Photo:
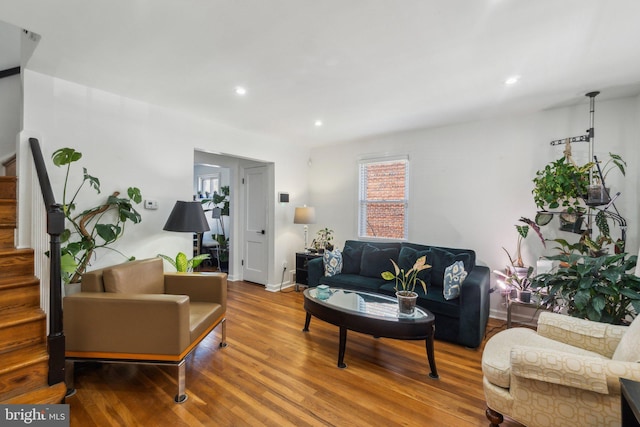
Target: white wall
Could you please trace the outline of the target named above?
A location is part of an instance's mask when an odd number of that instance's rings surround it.
[[[452,126],[386,135],[329,147],[319,147],[311,150],[310,203],[316,207],[318,223],[310,227],[310,234],[325,226],[335,230],[335,243],[340,248],[345,240],[357,238],[358,159],[369,155],[390,154],[409,154],[410,160],[409,241],[433,245],[475,249],[479,263],[487,265],[492,269],[502,269],[508,261],[501,247],[515,252],[517,233],[514,226],[521,216],[533,219],[537,210],[531,193],[535,172],[551,161],[561,157],[564,146],[551,147],[549,141],[584,134],[589,126],[589,105],[586,96],[583,103],[572,107],[555,109],[524,116],[498,118]],[[596,97],[595,132],[595,154],[604,159],[609,151],[620,154],[628,163],[627,179],[610,176],[606,182],[623,194],[615,204],[629,223],[627,250],[637,253],[639,217],[637,190],[639,181],[638,129],[640,104],[638,97],[599,102]],[[526,261],[532,264],[545,251],[537,237],[529,236],[525,241],[523,250]],[[583,164],[588,158],[587,143],[573,144],[574,160]],[[544,229],[545,237],[554,238],[557,234],[567,238],[578,236],[558,231],[555,220]],[[503,310],[498,292],[492,295],[492,309],[495,314]]]
[[[91,174],[100,178],[104,196],[116,190],[125,191],[128,186],[140,187],[144,199],[158,200],[159,210],[145,210],[140,206],[143,222],[136,226],[128,225],[124,238],[115,245],[116,249],[138,258],[152,257],[159,253],[187,252],[191,250],[191,236],[161,231],[163,226],[176,200],[191,200],[193,193],[194,150],[215,152],[273,163],[276,187],[306,198],[306,184],[308,151],[290,143],[219,125],[213,122],[185,115],[181,113],[26,70],[24,74],[24,123],[23,142],[31,135],[40,139],[46,161],[55,149],[70,146],[85,154],[80,165],[86,167]],[[281,261],[284,257],[293,266],[295,250],[302,245],[302,236],[298,239],[281,239],[280,236],[294,236],[293,207],[276,205],[273,213],[275,238],[272,249],[274,261],[269,274],[269,284],[280,283]],[[63,171],[49,163],[49,172],[57,199],[61,201]],[[91,267],[95,268],[123,261],[121,257],[102,251]],[[29,175],[32,162],[27,151],[19,162],[25,187],[29,182]],[[20,224],[30,224],[31,205],[26,196],[21,201]],[[19,244],[28,247],[33,239],[28,233],[29,228],[20,226],[19,231]],[[89,192],[78,201],[80,210],[88,199],[95,200],[95,195]]]
[[[21,78],[19,74],[10,77],[0,78],[0,163],[16,153],[16,139],[20,129],[20,114],[22,107]]]

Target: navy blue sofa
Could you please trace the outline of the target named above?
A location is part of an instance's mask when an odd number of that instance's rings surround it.
[[[408,270],[419,256],[426,255],[431,268],[420,273],[428,286],[428,291],[425,295],[420,285],[415,288],[419,295],[417,304],[435,314],[435,339],[453,342],[471,348],[479,347],[484,337],[489,313],[490,272],[488,267],[475,265],[475,254],[474,250],[448,248],[416,244],[405,242],[372,242],[347,240],[342,251],[343,263],[342,273],[331,276],[325,276],[323,258],[316,258],[308,262],[308,284],[312,287],[322,284],[347,289],[362,290],[395,296],[394,281],[387,281],[381,278],[381,271],[393,271],[392,258],[402,269]],[[444,268],[459,260],[463,261],[468,274],[462,285],[459,297],[451,300],[445,300],[443,293]]]

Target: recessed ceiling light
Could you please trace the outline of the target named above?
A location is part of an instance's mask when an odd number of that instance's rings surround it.
[[[238,86],[235,88],[235,93],[240,96],[242,96],[246,95],[247,91],[246,87]]]
[[[517,76],[512,76],[506,79],[504,83],[506,84],[504,85],[511,85],[515,84],[520,80],[520,76],[516,75]]]
[[[323,124],[322,120],[315,120],[314,124],[316,127],[320,127],[324,125]]]

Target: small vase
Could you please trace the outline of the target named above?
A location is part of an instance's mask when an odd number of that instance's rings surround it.
[[[398,302],[398,310],[400,316],[413,316],[414,313],[418,295],[417,293],[409,291],[397,291],[396,294]]]

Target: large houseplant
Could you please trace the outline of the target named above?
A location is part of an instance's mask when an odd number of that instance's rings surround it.
[[[425,282],[417,276],[419,272],[432,267],[426,263],[426,256],[422,256],[417,259],[412,267],[407,271],[401,269],[395,261],[391,260],[395,272],[385,271],[381,273],[382,277],[386,280],[395,280],[395,289],[399,305],[399,313],[407,315],[413,315],[418,295],[415,291],[415,287],[419,283],[422,287],[425,294],[427,293],[427,286]]]
[[[213,238],[218,244],[218,255],[221,268],[226,269],[228,265],[229,257],[229,237],[225,229],[225,217],[229,217],[230,213],[230,186],[221,186],[219,192],[215,191],[210,199],[204,199],[200,202],[206,207],[205,212],[211,212],[212,217],[218,221],[220,233],[213,233]]]
[[[126,222],[137,224],[141,221],[141,216],[132,205],[141,203],[142,199],[140,190],[135,187],[129,187],[127,191],[127,197],[120,197],[120,192],[115,192],[94,206],[77,212],[76,199],[85,185],[91,187],[100,195],[100,180],[88,173],[87,169],[83,167],[83,179],[76,189],[69,188],[69,180],[72,164],[82,159],[82,154],[72,148],[62,148],[55,151],[52,156],[53,164],[58,167],[66,167],[63,191],[62,204],[67,226],[60,237],[61,243],[61,260],[62,276],[64,283],[76,283],[80,281],[82,276],[89,265],[96,250],[103,248],[123,254],[110,246],[124,235]]]
[[[593,257],[577,252],[565,253],[547,258],[559,261],[560,265],[554,271],[536,276],[533,280],[532,287],[539,290],[543,296],[543,303],[560,308],[566,308],[569,315],[605,323],[625,324],[640,311],[640,278],[632,274],[637,262],[637,256],[624,253],[610,255],[608,254]]]

